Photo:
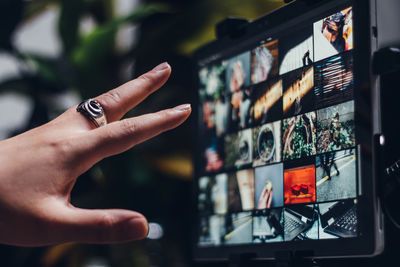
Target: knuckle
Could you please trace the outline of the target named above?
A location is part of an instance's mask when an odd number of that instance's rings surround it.
[[[121,102],[122,104],[122,97],[118,89],[113,89],[104,94],[103,97],[102,105],[104,105],[104,108],[111,107],[116,108],[114,107],[118,107]]]
[[[54,140],[50,142],[50,146],[53,151],[53,153],[57,155],[58,158],[64,159],[68,158],[73,152],[74,150],[74,146],[73,141],[69,138],[64,138],[60,139]]]
[[[125,119],[121,121],[121,129],[123,134],[126,135],[131,135],[135,133],[139,130],[139,127],[138,122],[134,120]]]
[[[105,242],[110,241],[111,238],[112,240],[113,234],[113,230],[116,223],[113,217],[109,214],[105,212],[104,213],[100,215],[99,219],[96,226],[97,230],[97,240],[100,242]]]
[[[147,92],[151,92],[153,90],[153,86],[152,86],[154,82],[155,82],[153,78],[152,78],[150,73],[146,73],[138,77],[138,81],[141,87],[142,85],[143,89],[147,91]]]
[[[151,81],[152,80],[149,74],[150,73],[145,73],[138,77],[138,79],[140,82],[147,83]]]

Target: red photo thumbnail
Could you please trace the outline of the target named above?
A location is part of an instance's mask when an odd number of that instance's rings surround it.
[[[308,165],[304,166],[285,170],[284,175],[284,203],[286,204],[307,203],[316,201],[315,178],[315,165]]]

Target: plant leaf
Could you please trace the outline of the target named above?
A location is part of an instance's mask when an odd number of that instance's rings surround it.
[[[80,18],[83,12],[85,4],[83,0],[61,0],[60,3],[61,7],[60,16],[58,24],[59,33],[61,38],[64,49],[65,54],[69,54],[75,46],[78,40],[78,34]]]
[[[120,27],[127,23],[138,22],[152,14],[166,10],[165,5],[155,4],[151,4],[149,5],[143,5],[136,9],[131,13],[126,16],[114,19],[107,23],[98,27],[88,35],[83,37],[73,53],[73,61],[76,66],[82,69],[89,69],[93,66],[101,64],[103,59],[113,51],[114,45],[114,38],[117,31]]]

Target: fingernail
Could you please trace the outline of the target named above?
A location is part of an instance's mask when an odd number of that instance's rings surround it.
[[[176,109],[174,110],[185,111],[191,110],[191,104],[183,104],[181,105],[180,105],[174,108]]]
[[[160,72],[164,71],[170,67],[168,63],[166,62],[160,64],[154,68],[153,67],[153,71],[157,71]]]

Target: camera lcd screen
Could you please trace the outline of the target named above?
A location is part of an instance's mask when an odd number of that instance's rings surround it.
[[[253,247],[268,243],[283,243],[356,238],[360,235],[358,205],[359,201],[358,144],[355,120],[354,67],[353,16],[353,8],[348,4],[316,19],[256,40],[245,47],[242,46],[228,56],[198,62],[198,134],[199,152],[196,171],[197,225],[196,248],[231,247],[241,245]]]

